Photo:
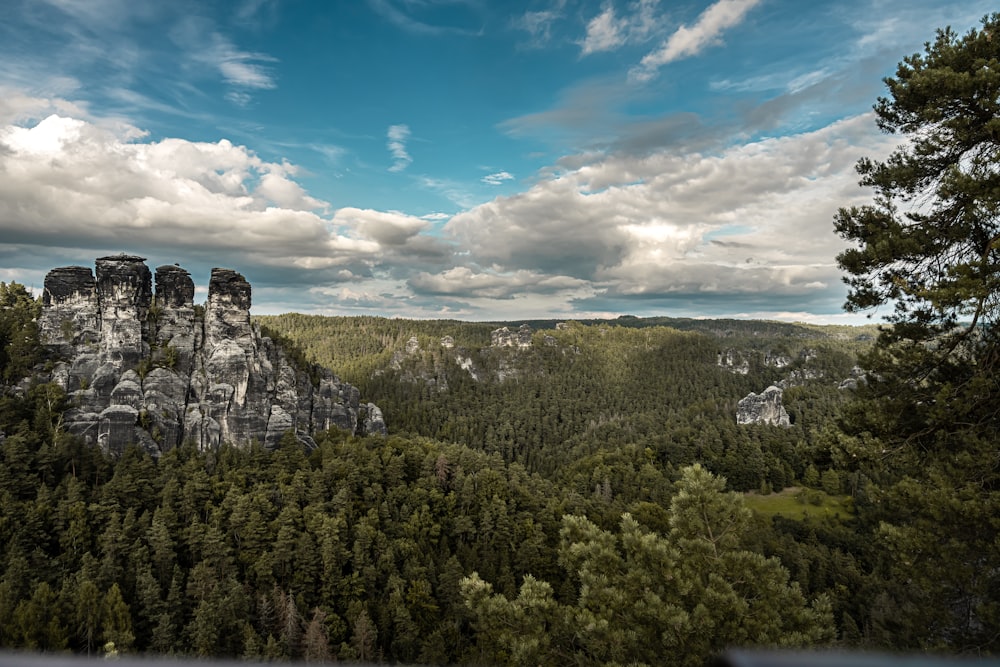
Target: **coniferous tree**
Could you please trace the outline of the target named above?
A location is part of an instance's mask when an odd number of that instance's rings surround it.
[[[857,164],[862,184],[874,189],[874,203],[838,212],[836,230],[855,246],[838,256],[850,288],[847,309],[855,311],[884,306],[894,309],[872,352],[864,361],[870,373],[839,445],[843,460],[859,466],[876,481],[872,521],[882,521],[879,536],[886,548],[885,585],[873,606],[872,625],[890,645],[980,652],[1000,649],[1000,524],[984,518],[1000,516],[1000,468],[996,454],[1000,430],[1000,162],[1000,13],[983,18],[982,27],[960,36],[949,28],[938,31],[934,40],[899,64],[896,75],[885,80],[889,93],[874,106],[880,129],[903,135],[904,142],[884,161],[864,159]]]
[[[628,513],[622,517],[617,533],[603,530],[583,516],[564,516],[558,559],[576,586],[575,605],[557,603],[551,585],[527,575],[516,598],[493,593],[493,586],[474,573],[462,581],[462,594],[475,619],[481,660],[509,664],[646,664],[701,665],[712,654],[732,645],[812,646],[833,640],[834,630],[828,600],[820,599],[810,606],[779,561],[741,547],[750,515],[738,494],[722,492],[725,482],[697,465],[685,469],[670,507],[669,534],[665,537],[645,530]]]

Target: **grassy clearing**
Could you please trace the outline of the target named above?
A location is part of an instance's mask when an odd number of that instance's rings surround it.
[[[759,514],[769,517],[779,514],[792,519],[800,519],[808,517],[819,518],[847,518],[853,515],[853,502],[849,496],[829,495],[822,491],[813,489],[804,489],[800,487],[789,487],[780,492],[764,495],[754,492],[744,494],[746,505]]]

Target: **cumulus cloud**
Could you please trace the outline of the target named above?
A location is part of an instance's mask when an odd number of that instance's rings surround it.
[[[374,240],[381,244],[395,246],[403,245],[419,233],[429,228],[431,223],[421,218],[408,215],[395,211],[388,212],[368,209],[348,208],[339,209],[334,216],[334,222],[350,227],[356,230],[363,236]]]
[[[581,55],[613,50],[625,44],[641,42],[648,38],[659,25],[655,13],[659,0],[639,0],[630,4],[627,13],[623,16],[617,16],[613,3],[605,5],[602,12],[588,22],[586,34],[581,43]]]
[[[393,247],[402,243],[415,259],[446,256],[441,243],[408,241],[430,222],[391,214],[377,215],[346,211],[330,220],[320,216],[329,204],[308,195],[293,178],[297,170],[292,164],[266,162],[250,150],[225,140],[209,143],[170,138],[154,141],[137,141],[133,131],[122,135],[87,121],[53,114],[34,124],[0,125],[0,235],[7,244],[25,247],[56,246],[86,248],[155,248],[159,252],[218,257],[238,253],[241,265],[326,271],[332,276],[345,270],[356,276],[366,276],[407,259],[393,255]]]
[[[749,10],[758,4],[761,0],[719,0],[700,15],[694,25],[690,27],[682,25],[656,50],[644,56],[639,65],[630,70],[629,75],[631,80],[642,82],[652,79],[660,67],[680,59],[696,55],[707,47],[717,43],[722,32],[739,24]]]
[[[408,126],[403,124],[389,126],[387,133],[387,147],[394,160],[393,164],[388,171],[397,172],[406,169],[413,160],[407,151],[406,142],[410,135],[410,130]]]
[[[425,216],[353,207],[334,208],[309,194],[297,181],[296,165],[265,161],[249,149],[226,140],[210,143],[170,138],[150,140],[137,128],[51,114],[39,122],[0,123],[0,259],[30,257],[34,247],[73,247],[73,263],[90,263],[93,248],[157,252],[192,269],[191,256],[241,269],[254,280],[263,273],[262,290],[296,284],[303,298],[283,303],[277,291],[264,292],[271,312],[308,307],[324,313],[323,299],[336,301],[341,309],[437,317],[585,317],[620,312],[623,302],[662,309],[689,305],[688,314],[724,305],[729,313],[765,313],[767,299],[780,298],[784,310],[798,313],[821,301],[836,311],[843,296],[834,257],[841,244],[831,230],[835,208],[864,201],[853,167],[860,155],[884,155],[895,141],[878,133],[870,115],[850,118],[817,131],[738,144],[712,152],[683,150],[578,155],[539,175],[537,183],[522,192],[470,207],[454,216],[432,213]],[[43,101],[21,100],[17,108],[43,109]],[[505,183],[505,171],[486,176]],[[447,183],[426,183],[444,192]]]
[[[49,98],[40,98],[28,95],[18,89],[0,85],[0,124],[8,124],[20,122],[47,116],[54,111],[62,114],[80,117],[86,115],[86,110],[84,105],[57,97]],[[69,87],[77,87],[76,82],[63,84]]]
[[[832,217],[837,207],[861,200],[853,167],[858,158],[880,146],[886,152],[892,143],[878,134],[870,117],[862,115],[813,132],[735,146],[715,155],[662,151],[641,157],[617,155],[581,164],[518,194],[497,199],[454,216],[445,228],[478,263],[515,276],[518,271],[539,271],[546,275],[566,276],[601,287],[606,295],[665,296],[696,293],[733,295],[757,293],[800,295],[821,292],[840,281],[833,257],[842,245],[832,231]]]

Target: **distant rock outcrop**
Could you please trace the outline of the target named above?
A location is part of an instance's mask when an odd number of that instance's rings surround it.
[[[750,365],[748,360],[744,354],[738,350],[731,348],[724,351],[720,351],[717,355],[717,365],[722,368],[736,374],[747,375],[750,370]]]
[[[791,359],[786,355],[780,353],[766,352],[764,356],[764,365],[776,368],[784,368],[788,366],[792,363]]]
[[[789,416],[782,404],[782,391],[779,387],[772,385],[759,394],[752,392],[738,402],[736,419],[738,424],[766,424],[780,426],[790,426]]]
[[[96,280],[88,267],[64,267],[51,270],[45,280],[40,331],[42,342],[61,358],[50,377],[67,391],[73,406],[65,415],[66,428],[110,452],[118,453],[133,442],[156,455],[191,439],[206,450],[224,443],[243,444],[256,441],[273,448],[287,431],[293,431],[303,443],[311,443],[310,433],[336,427],[355,433],[386,433],[381,411],[374,404],[360,405],[359,391],[323,367],[300,368],[250,321],[251,287],[244,277],[231,269],[212,269],[207,302],[203,310],[194,306],[194,284],[187,271],[173,264],[156,268],[154,296],[151,274],[142,257],[122,254],[96,260]]]
[[[495,348],[500,347],[510,347],[524,349],[531,347],[533,331],[528,324],[522,324],[516,333],[511,331],[508,327],[502,327],[491,332],[491,346]]]

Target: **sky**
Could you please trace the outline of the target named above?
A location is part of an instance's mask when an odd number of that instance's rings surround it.
[[[255,314],[302,313],[475,320],[576,319],[619,316],[730,317],[826,322],[865,322],[842,311],[846,291],[835,257],[845,246],[832,229],[837,208],[870,202],[853,168],[860,157],[884,158],[903,138],[879,133],[871,109],[899,62],[948,25],[963,34],[995,7],[982,0],[696,0],[82,0],[5,0],[0,30],[0,278],[40,291],[48,270],[123,252],[145,256],[150,267],[178,263],[192,273],[202,302],[212,266],[236,269],[251,282]]]

